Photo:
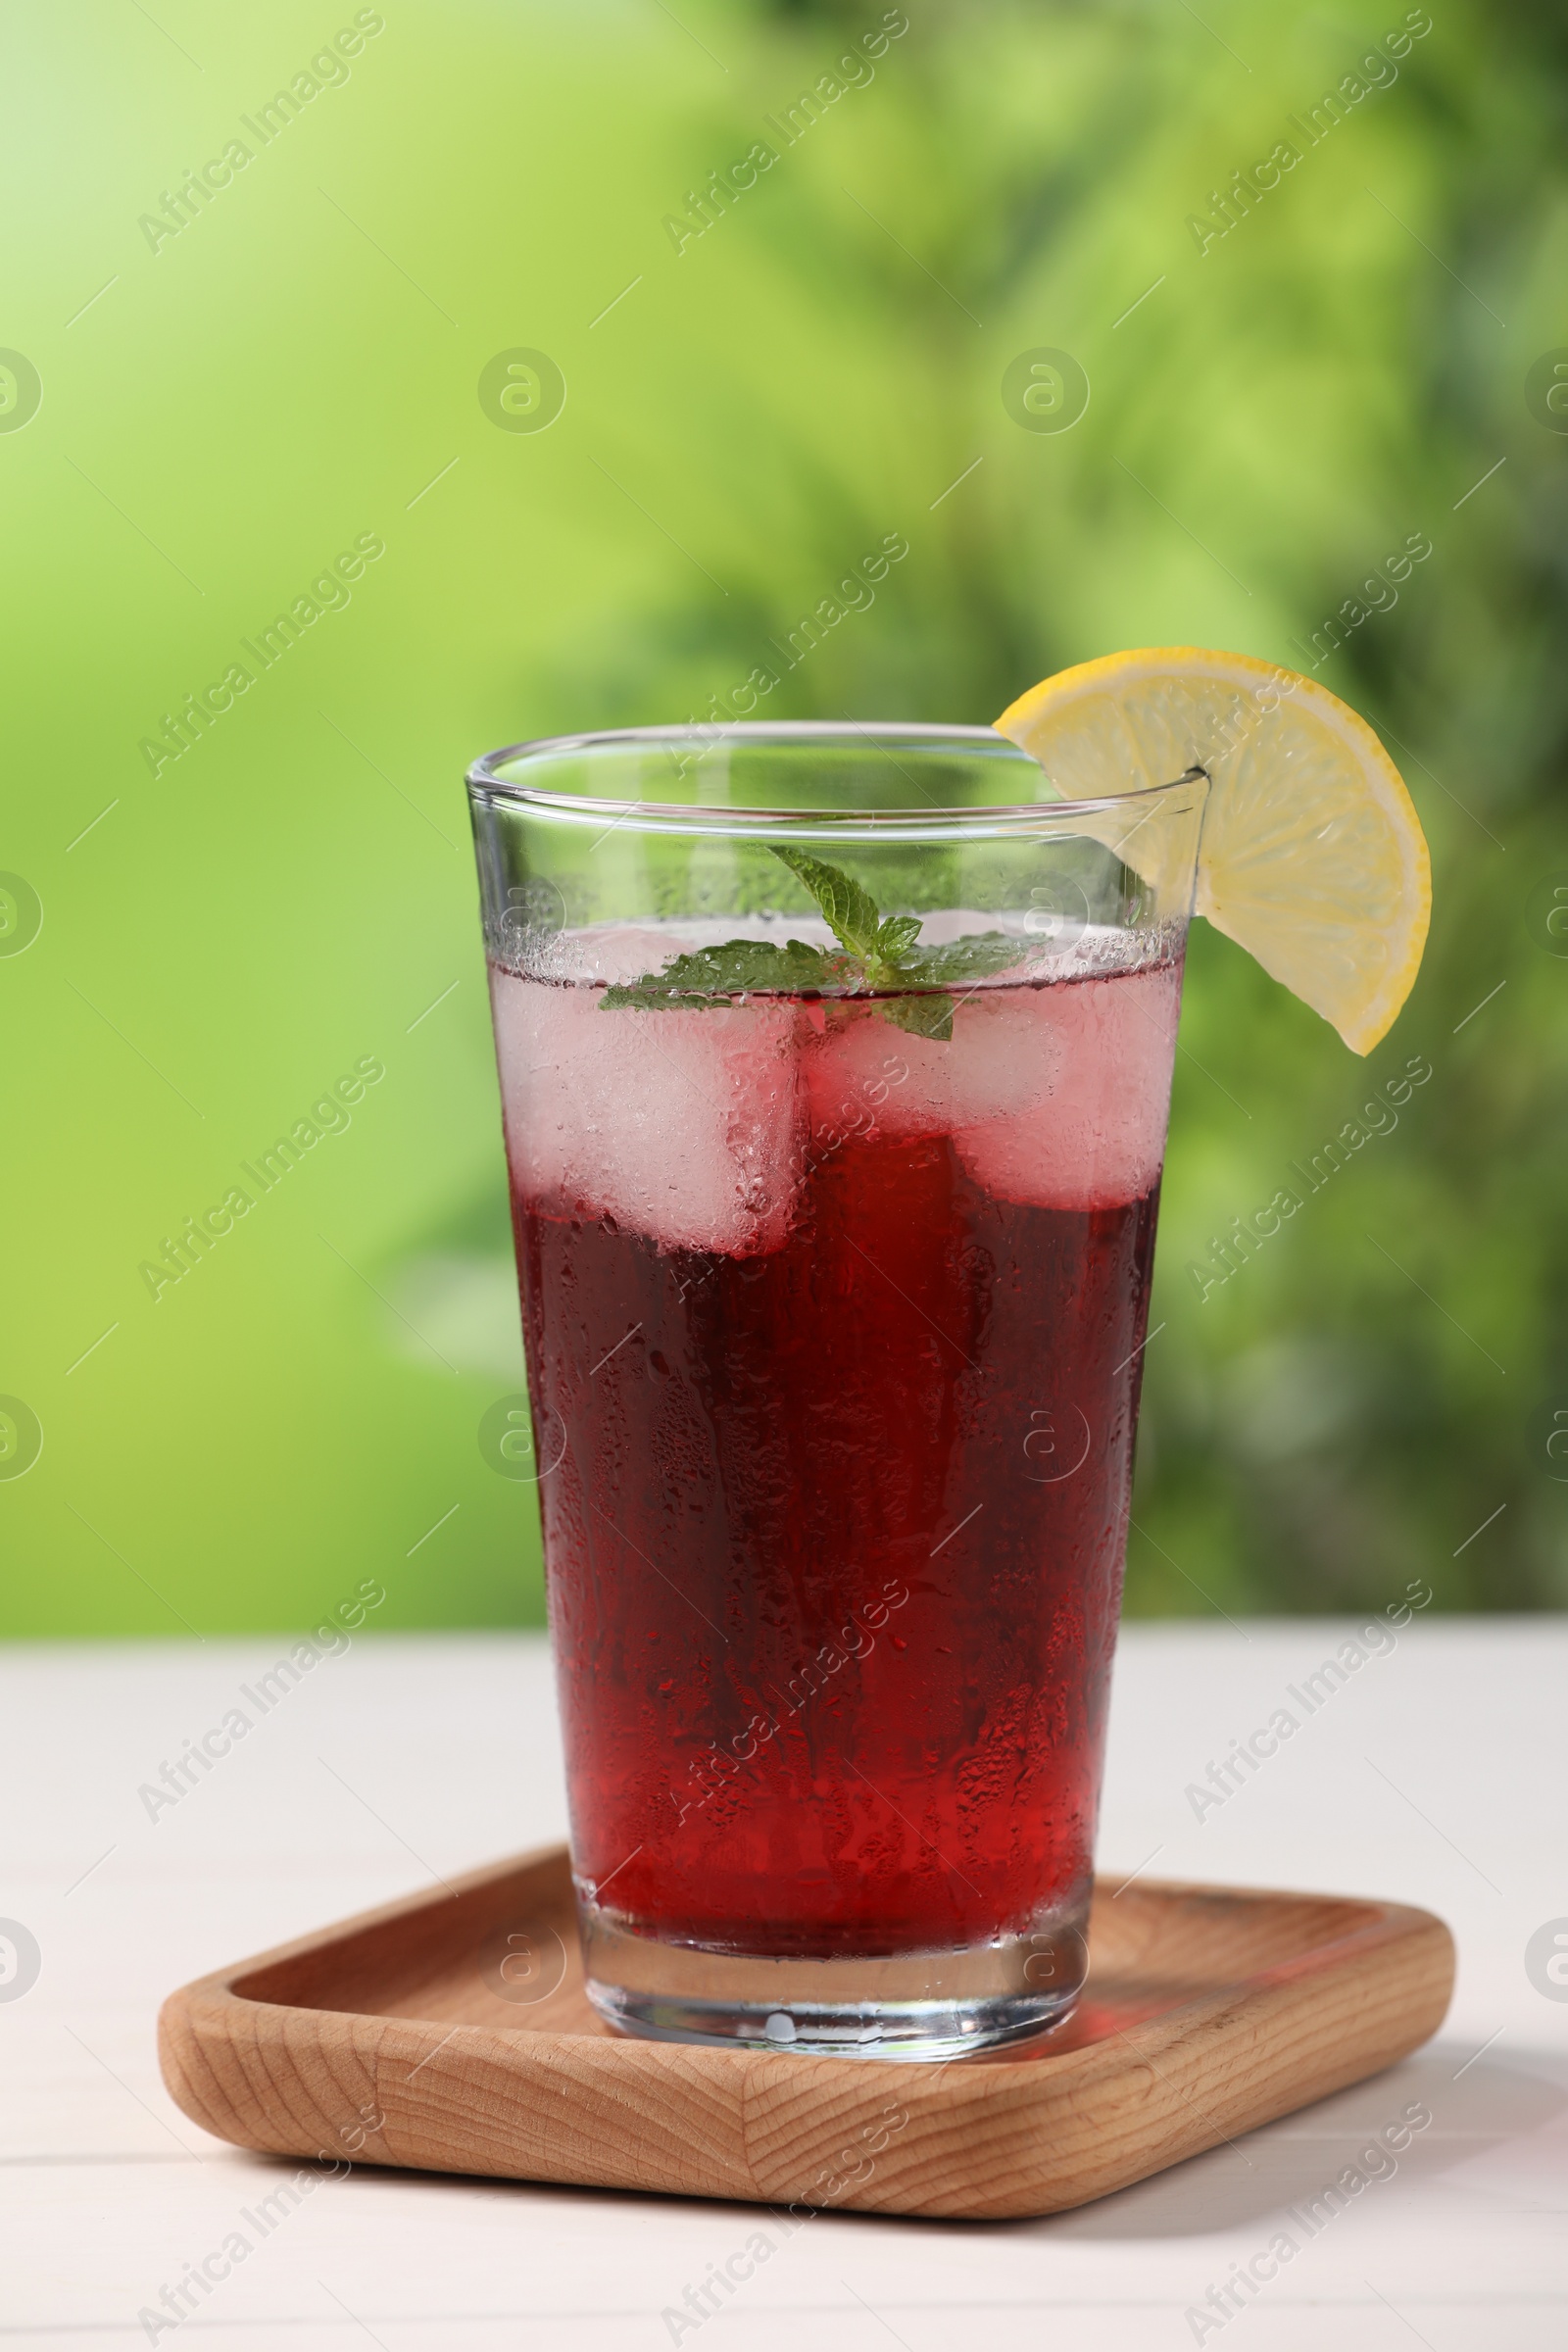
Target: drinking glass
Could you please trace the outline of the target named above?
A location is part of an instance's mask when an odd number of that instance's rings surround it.
[[[635,730],[521,744],[480,759],[470,775],[587,1987],[603,2016],[638,2035],[885,2058],[941,2059],[1039,2032],[1065,2016],[1083,1981],[1097,1804],[1182,968],[1206,780],[1200,771],[1120,799],[1063,801],[1038,764],[990,728],[746,724]]]

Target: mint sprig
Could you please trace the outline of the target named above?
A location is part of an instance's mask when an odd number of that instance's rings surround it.
[[[678,956],[660,973],[607,989],[600,1008],[692,1008],[727,1004],[736,996],[822,990],[830,986],[848,960],[793,939],[784,946],[750,940],[735,940]]]
[[[908,1032],[939,1042],[952,1041],[954,1004],[949,989],[1001,971],[1021,959],[1022,944],[997,931],[918,950],[921,919],[911,915],[883,916],[867,891],[840,868],[792,849],[774,847],[771,853],[797,876],[815,902],[842,950],[836,954],[794,939],[783,944],[739,939],[675,956],[661,972],[606,989],[601,1009],[701,1009],[759,994],[792,995],[807,992],[875,995],[875,1012]]]

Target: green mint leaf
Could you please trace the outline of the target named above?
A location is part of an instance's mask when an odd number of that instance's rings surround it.
[[[741,939],[675,956],[662,972],[606,989],[600,1009],[634,1009],[698,1008],[727,1004],[735,996],[756,993],[789,994],[829,986],[838,978],[841,959],[794,939],[784,945]]]
[[[948,1043],[952,1041],[955,1005],[953,999],[943,991],[880,1000],[876,1008],[884,1019],[908,1033],[938,1042]]]
[[[908,915],[887,917],[880,923],[876,936],[876,955],[881,961],[899,962],[918,939],[921,926],[920,918]]]
[[[1000,933],[994,932],[960,938],[945,945],[926,947],[902,963],[899,978],[904,981],[941,987],[993,975],[1022,961],[1027,952],[1026,943]]]
[[[815,901],[825,920],[846,951],[865,960],[874,957],[878,953],[879,909],[862,887],[837,867],[794,850],[772,846],[772,854],[795,874]]]

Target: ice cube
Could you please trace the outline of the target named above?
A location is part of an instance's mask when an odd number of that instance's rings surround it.
[[[908,1033],[872,1004],[831,1006],[820,1044],[809,1046],[802,1058],[814,1145],[874,1130],[889,1141],[946,1132],[991,1119],[1019,1116],[1039,1108],[1053,1090],[1059,1054],[1051,1028],[1008,1009],[1014,997],[1034,993],[994,987],[956,1001],[952,1040],[940,1041]]]
[[[1164,1147],[1180,990],[1180,967],[1164,964],[1109,976],[998,991],[997,1048],[1011,1029],[1019,1060],[1045,1052],[1052,1059],[1055,1079],[1049,1099],[1020,1114],[988,1118],[956,1130],[956,1147],[970,1175],[995,1197],[1025,1204],[1078,1208],[1112,1205],[1146,1195],[1159,1174]]]
[[[528,980],[492,967],[492,994],[509,1158],[515,1187],[527,1200],[580,1207],[646,1234],[661,1246],[745,1254],[775,1248],[784,1240],[799,1173],[795,1007],[767,1002],[702,1010],[601,1009],[602,989]]]

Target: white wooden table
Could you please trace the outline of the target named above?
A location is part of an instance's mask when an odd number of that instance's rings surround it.
[[[138,1793],[286,1650],[279,1641],[0,1649],[1,1912],[36,1938],[41,1970],[28,1991],[0,1998],[0,2351],[185,2340],[206,2352],[346,2352],[372,2339],[390,2352],[608,2351],[705,2340],[704,2352],[935,2351],[992,2340],[1091,2351],[1223,2341],[1226,2352],[1561,2351],[1568,2342],[1568,1996],[1526,1952],[1551,1921],[1568,1923],[1568,1627],[1561,1620],[1417,1620],[1330,1697],[1252,1780],[1199,1819],[1186,1789],[1331,1655],[1347,1629],[1335,1622],[1130,1628],[1119,1658],[1102,1868],[1403,1897],[1446,1915],[1460,1941],[1459,1990],[1442,2037],[1391,2074],[1091,2208],[1036,2223],[973,2227],[824,2214],[791,2234],[759,2208],[362,2171],[321,2184],[175,2328],[138,2320],[274,2185],[281,2168],[210,2139],[172,2107],[158,2077],[152,2029],[161,1995],[196,1974],[459,1869],[564,1834],[564,1812],[546,1651],[535,1637],[367,1637],[318,1666],[176,1803],[150,1812]],[[1204,2300],[1413,2100],[1431,2109],[1432,2125],[1242,2309],[1222,2321]],[[760,2226],[775,2245],[743,2292],[698,2323],[683,2298]]]

